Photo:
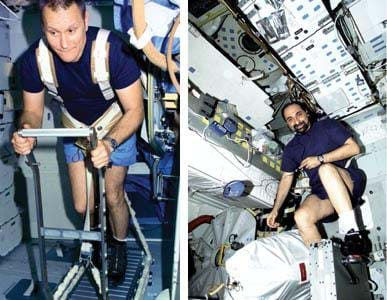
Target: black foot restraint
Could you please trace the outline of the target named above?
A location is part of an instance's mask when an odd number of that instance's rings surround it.
[[[368,256],[372,249],[372,245],[371,242],[368,237],[368,231],[364,230],[359,231],[355,231],[352,229],[345,235],[344,240],[341,244],[341,251],[344,256]]]
[[[117,241],[113,238],[110,246],[111,252],[109,259],[108,276],[114,286],[121,284],[124,281],[127,264],[127,247],[126,242]]]

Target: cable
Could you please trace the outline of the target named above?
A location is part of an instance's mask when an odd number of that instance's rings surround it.
[[[206,136],[206,132],[208,129],[210,125],[210,123],[208,123],[205,127],[202,132],[202,137],[205,138],[203,139],[207,141]]]
[[[250,147],[249,143],[247,143],[248,147],[247,152],[247,158],[246,160],[247,164],[245,164],[239,160],[237,156],[234,154],[233,154],[235,158],[244,168],[248,168],[251,167],[250,156]]]
[[[267,78],[266,73],[263,71],[254,69],[254,70],[250,71],[252,72],[255,71],[260,72],[260,73],[256,75],[251,77],[243,76],[242,75],[242,80],[248,81],[252,81],[259,80],[265,78]],[[272,72],[269,72],[269,74],[275,71],[277,70],[273,70]]]
[[[387,71],[387,69],[385,68],[381,68],[387,65],[386,60],[384,59],[383,59],[375,62],[373,62],[368,65],[367,64],[367,69],[369,72],[373,72],[381,69],[383,70],[380,71]],[[385,62],[380,65],[381,66],[376,67],[372,67],[372,65],[376,65],[378,63],[382,61],[385,61]]]
[[[202,215],[190,221],[188,225],[188,233],[191,233],[202,224],[210,224],[215,217],[211,215]]]
[[[178,27],[180,23],[180,13],[176,18],[173,25],[168,41],[167,48],[167,53],[166,57],[167,63],[167,67],[170,78],[178,94],[180,94],[180,87],[179,83],[176,78],[175,71],[176,65],[172,59],[172,49],[174,37]]]
[[[201,133],[200,133],[197,131],[189,127],[189,131],[190,130],[194,132],[199,136],[209,143],[213,145],[219,147],[223,147],[220,145],[215,143],[210,140],[207,139],[205,135],[204,137],[203,134],[207,129],[205,127],[205,130]],[[209,125],[205,126],[208,128]]]
[[[192,108],[188,106],[189,111],[196,116],[200,117],[201,118],[205,118],[205,117],[195,112]]]
[[[246,70],[246,72],[250,72],[256,69],[256,65],[255,61],[252,57],[245,54],[243,54],[241,55],[236,58],[236,62],[245,70]],[[239,61],[240,57],[241,59],[242,57],[246,57],[247,58],[251,61],[252,61],[253,65],[253,68],[249,71],[248,71],[244,65],[243,67]]]
[[[227,13],[227,14],[219,16],[220,20],[220,22],[218,26],[214,32],[209,34],[205,33],[209,36],[211,36],[211,38],[216,39],[219,32],[223,26],[228,16],[232,14],[231,13]],[[217,20],[215,19],[211,21],[214,23]],[[213,27],[214,25],[214,24],[210,26]]]
[[[266,185],[264,189],[265,193],[269,194],[270,193],[267,191],[268,186],[274,182],[270,182],[267,184]],[[274,195],[275,197],[276,193],[275,191],[273,195],[273,192],[271,193],[270,194],[272,196]]]
[[[17,19],[8,18],[0,16],[0,20],[7,21],[19,21],[21,20]]]
[[[218,186],[216,187],[206,188],[202,189],[194,190],[190,193],[191,198],[192,197],[197,193],[202,193],[204,191],[209,191],[216,190],[222,188],[224,188],[224,186]]]
[[[351,52],[352,51],[349,51],[348,47],[343,41],[337,26],[339,18],[342,18],[343,16],[339,14],[335,19],[334,21],[334,25],[336,36],[340,42],[341,44],[349,54],[350,54],[354,61],[363,72],[365,71],[363,66],[354,58]],[[346,38],[350,41],[350,40],[345,34],[344,29],[343,32],[343,33]],[[340,28],[342,29],[344,28]]]
[[[251,166],[250,157],[251,148],[250,150],[251,144],[247,141],[249,140],[236,138],[234,139],[230,138],[227,134],[225,138],[237,144],[241,144],[239,143],[243,142],[247,143],[248,150],[247,148],[248,153],[247,160],[246,160],[248,164],[246,165],[240,161],[236,155],[234,154],[233,154],[237,161],[245,168],[247,168]]]
[[[237,138],[233,139],[227,135],[226,134],[226,139],[227,139],[237,144],[240,144],[242,142],[247,142],[245,143],[249,144],[247,139],[242,139],[235,137]]]

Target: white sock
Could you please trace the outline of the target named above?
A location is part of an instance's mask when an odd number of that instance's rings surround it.
[[[349,230],[354,229],[355,231],[359,231],[358,225],[357,225],[355,217],[354,210],[349,210],[351,211],[342,212],[344,213],[339,214],[339,221],[338,219],[339,225],[339,233],[342,234],[346,234]]]
[[[121,242],[126,242],[126,238],[122,239],[120,239],[113,235],[113,238],[118,241]]]

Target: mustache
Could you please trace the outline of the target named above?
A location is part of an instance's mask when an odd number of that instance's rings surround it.
[[[301,128],[305,126],[307,124],[304,122],[300,122],[300,123],[295,125],[294,128]]]
[[[298,133],[302,133],[306,131],[304,130],[306,130],[308,126],[307,123],[302,121],[303,122],[301,122],[298,124],[294,125],[293,130],[294,131]]]

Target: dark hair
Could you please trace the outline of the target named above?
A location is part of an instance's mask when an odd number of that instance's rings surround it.
[[[41,12],[42,12],[44,7],[48,6],[50,8],[55,11],[59,8],[66,9],[70,7],[71,5],[75,3],[79,8],[83,16],[85,16],[85,13],[86,9],[84,0],[39,0],[39,7]]]
[[[282,107],[281,112],[282,117],[286,122],[284,114],[285,109],[291,105],[295,105],[293,104],[300,106],[302,110],[309,114],[308,115],[312,117],[313,115],[305,103],[296,101],[292,102],[290,102],[286,104]]]

